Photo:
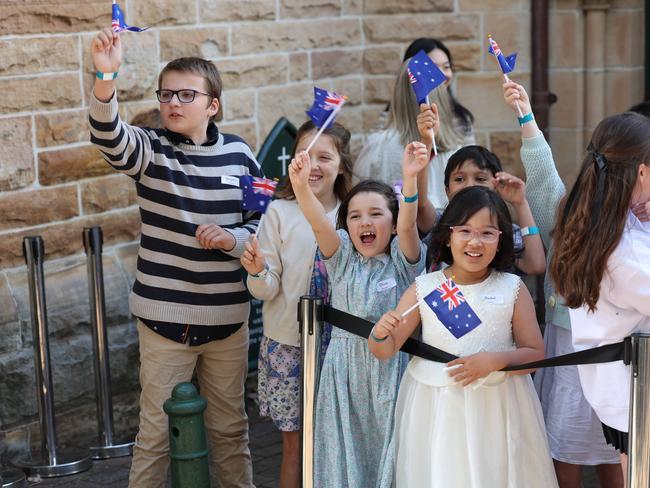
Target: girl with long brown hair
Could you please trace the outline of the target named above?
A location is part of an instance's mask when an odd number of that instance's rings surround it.
[[[639,221],[630,208],[650,199],[650,119],[634,113],[625,113],[605,118],[595,129],[576,182],[573,188],[558,210],[557,222],[552,235],[555,246],[549,269],[551,278],[570,310],[573,344],[576,351],[616,342],[636,332],[650,332],[650,223]],[[629,389],[629,367],[620,362],[579,366],[580,379],[585,396],[601,420],[606,440],[621,452],[623,475],[626,471]]]

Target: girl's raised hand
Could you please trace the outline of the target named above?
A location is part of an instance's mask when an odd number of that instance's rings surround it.
[[[394,309],[384,314],[375,325],[372,330],[372,334],[375,338],[380,340],[384,339],[391,334],[392,331],[399,326],[402,321],[401,317]]]
[[[525,185],[524,181],[517,177],[506,172],[499,172],[496,173],[494,182],[497,193],[507,202],[516,205],[523,203],[525,199]]]
[[[408,144],[405,149],[403,155],[403,177],[416,177],[418,173],[424,169],[429,163],[429,152],[426,145],[421,142],[414,141]]]
[[[240,259],[242,265],[249,274],[257,275],[265,269],[266,263],[256,236],[252,236],[250,240],[244,243],[245,249]]]
[[[292,160],[289,169],[289,176],[293,187],[299,189],[306,189],[309,185],[309,177],[311,170],[311,163],[309,155],[306,151],[302,151]]]
[[[516,113],[518,114],[517,105],[518,103],[521,111],[524,115],[531,113],[532,110],[528,95],[523,86],[511,81],[503,83],[503,95],[506,102],[512,109]]]
[[[456,382],[461,383],[464,387],[479,379],[484,377],[493,372],[505,367],[505,364],[501,364],[496,353],[481,352],[466,357],[455,359],[447,364],[449,376]]]
[[[432,133],[438,133],[440,125],[437,106],[433,103],[431,105],[423,104],[420,105],[420,112],[417,118],[417,125],[419,133],[420,133],[421,141],[428,146],[432,146],[433,142],[432,137]]]
[[[119,33],[114,32],[111,28],[104,28],[93,38],[91,46],[91,54],[96,70],[103,73],[108,73],[117,72],[121,66],[122,58],[122,50],[121,41]]]

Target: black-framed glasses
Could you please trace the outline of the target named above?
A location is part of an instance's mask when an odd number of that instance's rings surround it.
[[[165,89],[161,89],[156,91],[157,98],[160,103],[170,103],[172,100],[174,95],[176,95],[180,103],[192,103],[194,100],[197,93],[203,95],[213,98],[209,94],[192,89],[172,90]]]

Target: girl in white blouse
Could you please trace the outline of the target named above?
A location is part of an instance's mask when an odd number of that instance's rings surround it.
[[[650,223],[639,221],[629,208],[650,199],[650,119],[634,113],[625,113],[603,119],[594,132],[576,182],[568,197],[560,206],[557,223],[553,233],[555,252],[550,264],[550,275],[570,310],[574,346],[577,351],[619,341],[636,332],[650,332]],[[580,379],[586,397],[601,420],[606,440],[620,451],[624,477],[626,473],[630,370],[620,361],[579,367]]]

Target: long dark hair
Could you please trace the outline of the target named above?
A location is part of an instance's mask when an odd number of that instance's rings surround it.
[[[340,173],[336,178],[334,184],[334,192],[337,196],[339,200],[343,200],[347,194],[351,185],[352,175],[352,157],[350,151],[350,144],[351,134],[345,127],[336,121],[332,126],[324,130],[322,134],[331,137],[333,141],[340,158]],[[291,153],[291,158],[295,157],[296,150],[301,140],[305,135],[318,129],[313,122],[310,120],[302,124],[298,130]],[[278,198],[293,200],[295,197],[290,178],[286,177],[275,195]]]
[[[394,189],[386,183],[377,180],[367,179],[356,184],[342,200],[337,215],[337,229],[343,229],[348,231],[347,223],[347,219],[349,204],[351,199],[358,194],[366,192],[371,193],[376,193],[382,196],[386,199],[388,208],[392,215],[392,223],[396,226],[398,213],[399,205]]]
[[[600,294],[600,284],[610,256],[618,244],[623,233],[637,177],[640,164],[650,165],[650,119],[638,114],[629,112],[605,118],[600,122],[594,131],[577,179],[570,193],[560,204],[552,237],[554,241],[554,251],[549,268],[550,275],[559,294],[563,296],[568,307],[576,308],[586,304],[590,311],[594,311]]]
[[[427,54],[435,49],[439,49],[445,53],[449,61],[452,71],[456,71],[451,53],[442,41],[435,38],[417,38],[406,49],[403,60],[404,61],[412,57],[423,49]],[[447,88],[451,97],[454,114],[462,124],[463,128],[467,131],[471,130],[471,127],[474,121],[474,116],[467,108],[460,104],[453,94],[449,85]]]
[[[449,203],[436,226],[433,230],[431,243],[427,252],[427,270],[431,266],[443,262],[449,265],[453,264],[453,257],[449,243],[451,236],[451,227],[463,225],[476,213],[484,208],[488,208],[491,215],[496,216],[498,228],[501,232],[497,253],[489,266],[499,271],[511,271],[513,264],[514,249],[512,231],[512,223],[508,209],[502,198],[494,190],[481,186],[471,186],[463,189],[456,193]]]

